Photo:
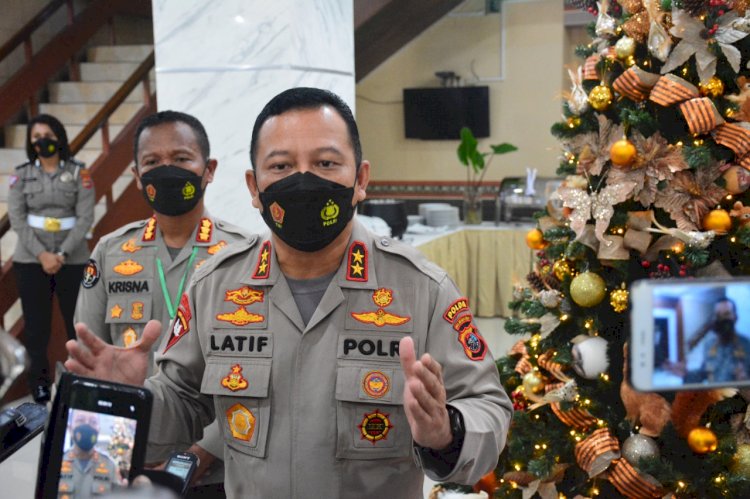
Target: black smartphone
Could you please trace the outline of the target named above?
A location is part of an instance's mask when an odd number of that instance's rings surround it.
[[[189,452],[175,452],[170,455],[165,466],[165,471],[178,477],[182,480],[183,487],[180,493],[184,494],[188,487],[195,471],[200,463],[199,459],[196,455]]]
[[[87,498],[124,487],[143,469],[152,404],[152,395],[146,388],[138,387],[80,377],[69,373],[63,373],[59,381],[50,417],[45,432],[40,455],[35,497],[39,499],[56,498],[66,496],[70,499]]]

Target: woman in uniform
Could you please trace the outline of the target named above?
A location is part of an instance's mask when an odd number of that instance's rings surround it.
[[[74,339],[73,316],[80,282],[89,254],[86,236],[93,222],[95,197],[91,176],[82,163],[71,157],[67,136],[63,125],[54,117],[42,114],[29,121],[26,136],[26,150],[29,161],[17,167],[10,179],[8,210],[11,226],[19,236],[13,258],[13,264],[25,322],[24,343],[31,361],[28,380],[35,402],[47,402],[50,396],[49,386],[50,378],[47,350],[50,334],[53,294],[57,295],[69,339]]]

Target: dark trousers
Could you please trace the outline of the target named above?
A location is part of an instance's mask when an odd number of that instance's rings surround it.
[[[47,275],[39,263],[13,263],[25,324],[23,342],[30,358],[29,381],[29,388],[33,391],[36,386],[48,386],[50,382],[50,374],[47,350],[50,337],[53,293],[57,295],[65,325],[68,339],[75,339],[76,335],[73,324],[73,319],[79,288],[85,265],[63,265],[56,275]]]

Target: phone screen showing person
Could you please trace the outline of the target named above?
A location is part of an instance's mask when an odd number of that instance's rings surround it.
[[[68,375],[61,381],[45,438],[43,453],[40,460],[37,497],[67,497],[71,499],[87,498],[105,494],[126,486],[134,471],[142,468],[149,423],[151,397],[146,389],[73,377]]]
[[[643,389],[662,390],[724,386],[736,386],[750,383],[750,310],[740,305],[750,302],[750,282],[697,280],[691,281],[648,281],[634,289],[632,318],[634,330],[633,345],[640,355],[636,353],[631,374],[635,386]]]

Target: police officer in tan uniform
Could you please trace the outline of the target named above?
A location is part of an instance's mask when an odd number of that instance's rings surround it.
[[[57,295],[69,340],[74,338],[73,316],[80,277],[89,255],[86,237],[94,218],[95,193],[90,175],[81,162],[71,157],[66,131],[61,123],[52,116],[43,114],[32,118],[27,127],[26,150],[29,161],[17,167],[10,179],[8,210],[11,227],[19,235],[13,258],[13,265],[25,321],[24,340],[31,362],[28,375],[30,391],[37,402],[47,402],[50,396],[48,387],[50,378],[47,350],[50,334],[53,292]]]
[[[70,429],[73,446],[63,457],[58,488],[60,499],[86,499],[108,493],[115,488],[119,487],[121,480],[115,464],[110,458],[95,449],[100,429],[98,414],[87,411],[74,410]]]
[[[145,381],[156,397],[152,436],[160,441],[195,429],[215,415],[220,423],[225,446],[226,485],[229,497],[366,497],[421,498],[423,472],[435,480],[472,484],[493,468],[504,445],[512,411],[487,345],[475,326],[468,303],[445,272],[427,261],[418,251],[389,238],[376,237],[352,218],[354,206],[365,198],[370,163],[362,160],[357,129],[349,108],[335,95],[319,89],[297,88],[278,94],[261,112],[254,127],[251,150],[254,169],[246,176],[253,199],[273,233],[270,238],[253,238],[225,250],[199,270],[181,301],[168,343],[157,358],[159,373]],[[149,324],[139,347],[124,351],[103,344],[83,326],[78,329],[80,341],[67,343],[72,357],[65,365],[78,373],[102,375],[126,364],[130,369],[113,378],[135,384],[143,382],[145,370],[144,354],[160,326]]]
[[[135,136],[136,165],[133,171],[146,200],[155,210],[153,217],[126,225],[102,238],[97,245],[84,272],[76,312],[76,322],[84,322],[107,343],[128,348],[141,337],[145,324],[152,319],[159,320],[166,328],[175,316],[180,297],[193,273],[209,258],[234,241],[247,239],[248,234],[239,228],[210,216],[204,209],[203,192],[212,179],[218,162],[210,157],[209,143],[204,127],[195,117],[180,112],[164,111],[147,117],[140,123]],[[213,456],[223,457],[221,439],[215,426],[214,435],[189,450],[201,456],[202,472],[213,460]],[[186,432],[160,447],[151,448],[147,460],[154,463],[164,461],[172,451],[186,448],[192,441]],[[219,481],[223,481],[223,473],[218,470]],[[152,361],[149,373],[155,368]]]

